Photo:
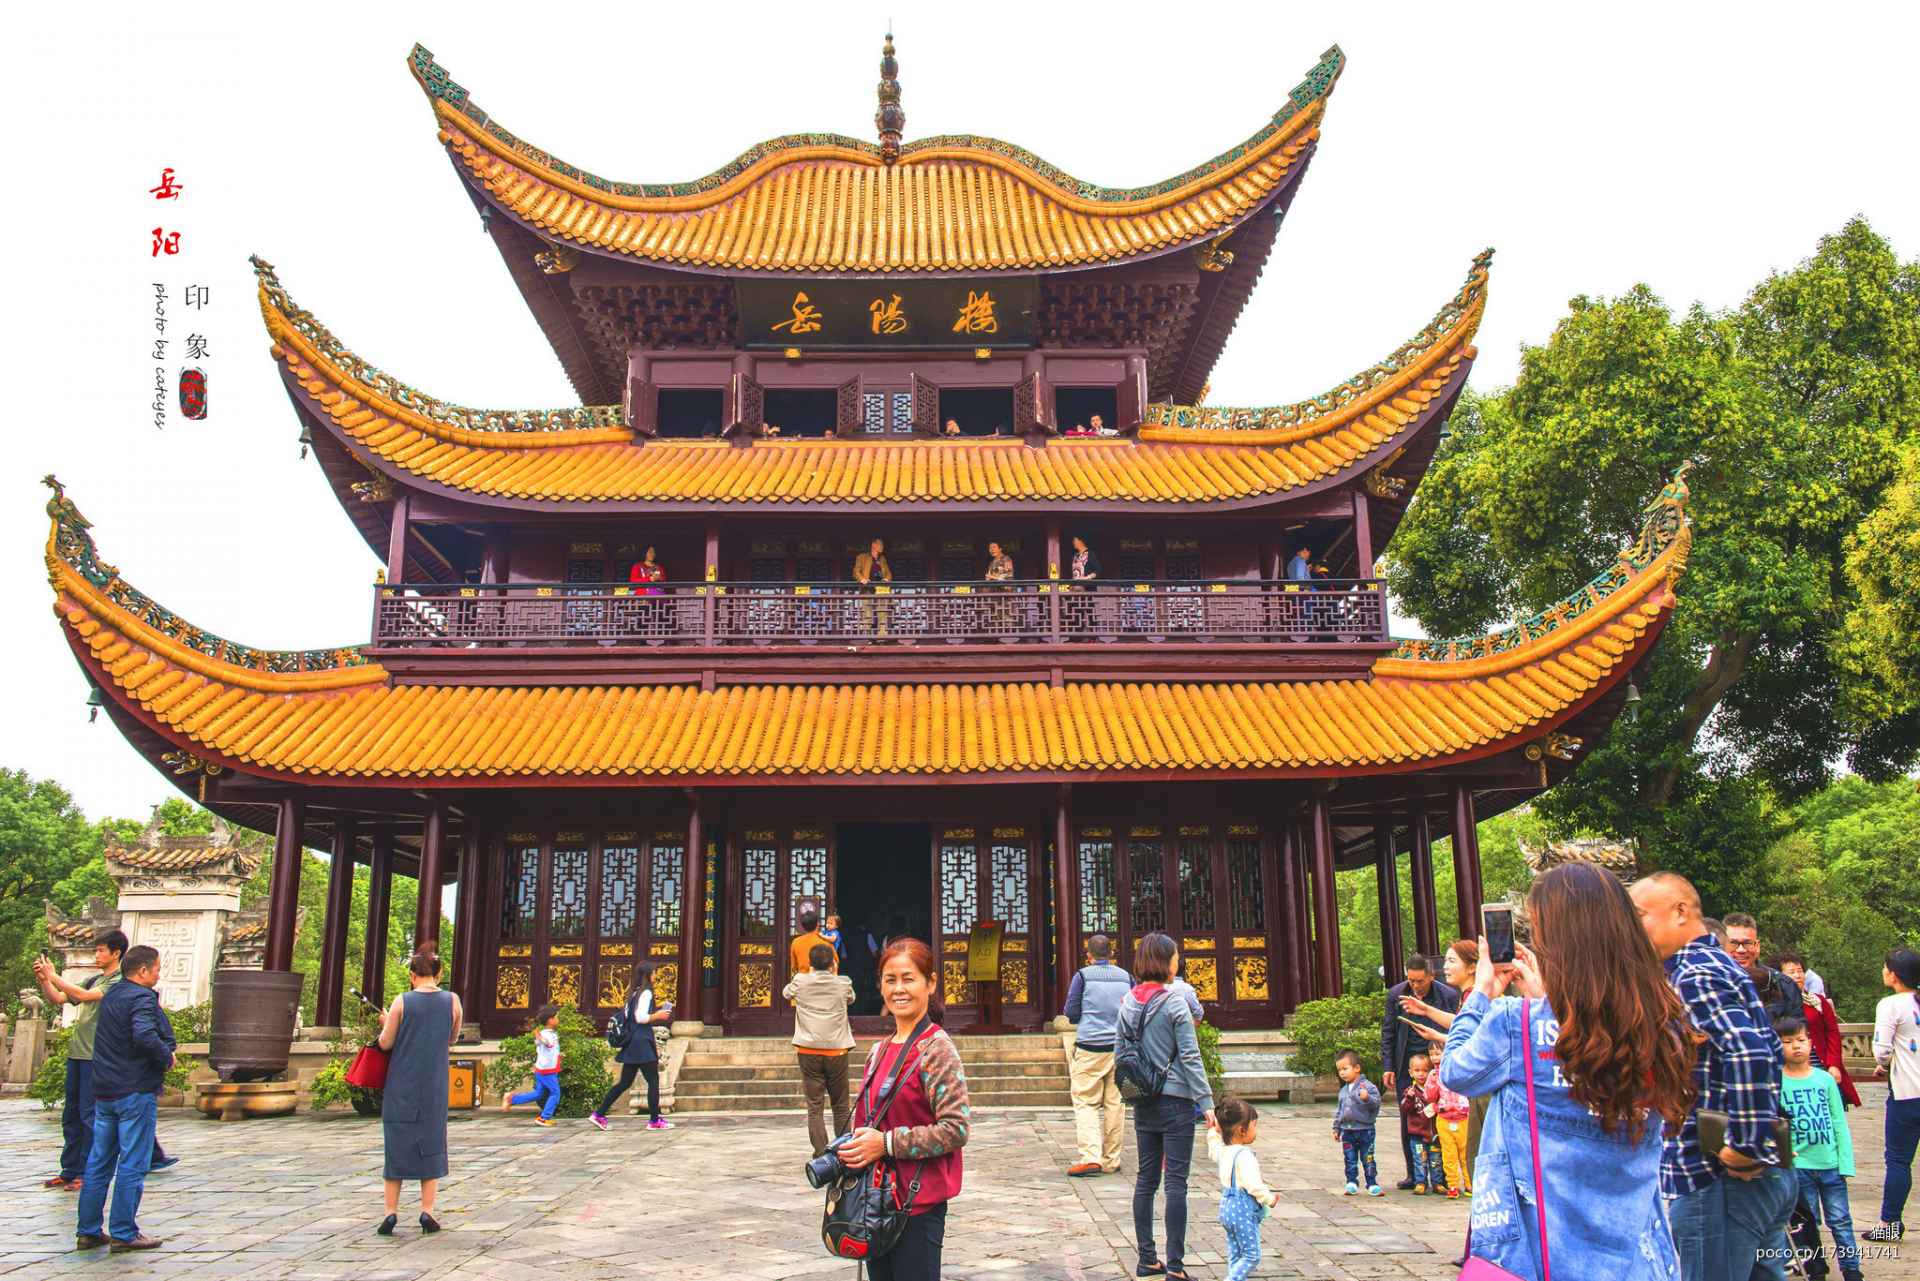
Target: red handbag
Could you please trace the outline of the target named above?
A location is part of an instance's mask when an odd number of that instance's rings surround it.
[[[347,1085],[368,1089],[383,1089],[387,1077],[390,1055],[375,1044],[361,1046],[343,1075]]]

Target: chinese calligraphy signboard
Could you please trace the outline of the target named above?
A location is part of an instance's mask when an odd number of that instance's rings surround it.
[[[1038,290],[1037,277],[1019,277],[987,280],[947,279],[909,280],[740,280],[736,283],[742,346],[826,350],[1023,347],[1031,345]]]

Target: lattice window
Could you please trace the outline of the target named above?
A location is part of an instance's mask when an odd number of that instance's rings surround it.
[[[940,847],[940,888],[941,932],[945,937],[966,936],[978,920],[978,857],[976,845],[970,840],[943,841]]]
[[[549,902],[549,938],[574,938],[583,936],[586,932],[588,888],[588,851],[584,844],[563,846],[556,844],[553,850],[553,863]]]
[[[1119,916],[1115,877],[1114,842],[1107,837],[1091,838],[1083,834],[1078,846],[1080,897],[1080,928],[1083,935],[1098,933],[1114,934],[1118,932]]]
[[[603,939],[628,938],[633,934],[637,918],[640,851],[636,844],[605,844],[601,850],[598,935]]]
[[[893,434],[911,434],[913,430],[913,395],[909,392],[894,392],[891,398],[891,426]]]
[[[1231,928],[1236,932],[1261,931],[1266,928],[1265,901],[1259,838],[1251,836],[1229,838],[1226,848]]]
[[[677,937],[681,929],[685,851],[685,843],[675,844],[656,840],[652,847],[652,865],[649,931],[655,937]]]
[[[536,844],[524,845],[509,845],[507,849],[502,911],[502,936],[511,939],[532,938],[538,914],[539,848]]]
[[[885,434],[888,429],[888,394],[880,392],[867,392],[862,397],[862,420],[863,430],[868,434]]]
[[[1212,933],[1218,930],[1212,860],[1212,843],[1210,837],[1203,835],[1183,835],[1178,842],[1178,866],[1181,930],[1191,932]]]
[[[1129,917],[1132,937],[1137,938],[1149,932],[1164,932],[1167,927],[1164,856],[1164,842],[1157,838],[1132,837],[1128,842],[1128,868],[1130,880]]]
[[[769,938],[774,935],[777,918],[778,850],[769,846],[749,846],[743,849],[740,932],[744,938]]]
[[[991,865],[992,883],[991,908],[994,919],[1002,923],[1008,936],[1027,933],[1030,928],[1030,886],[1028,850],[1026,845],[997,842],[991,847]]]
[[[824,917],[828,893],[828,851],[824,844],[796,844],[791,847],[789,855],[789,933],[798,933],[798,918],[802,906],[809,901]]]

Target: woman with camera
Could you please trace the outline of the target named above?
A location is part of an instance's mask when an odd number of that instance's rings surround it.
[[[963,1148],[970,1132],[967,1086],[956,1046],[942,1026],[945,1011],[938,995],[935,960],[926,943],[910,938],[894,938],[879,957],[879,982],[883,1008],[896,1022],[893,1034],[877,1043],[870,1054],[853,1117],[854,1129],[819,1161],[838,1159],[848,1168],[862,1171],[881,1161],[891,1165],[895,1183],[894,1205],[909,1215],[905,1230],[892,1250],[866,1260],[870,1281],[938,1281],[948,1202],[961,1191]]]
[[[1535,881],[1527,899],[1534,950],[1497,965],[1483,936],[1472,989],[1453,1018],[1440,1071],[1441,1086],[1472,1098],[1491,1096],[1473,1181],[1470,1253],[1521,1279],[1553,1275],[1645,1281],[1676,1276],[1679,1266],[1659,1183],[1664,1127],[1683,1123],[1694,1101],[1695,1033],[1623,886],[1612,874],[1584,862],[1553,868]],[[1517,978],[1522,997],[1499,995]]]
[[[1199,1050],[1193,1015],[1184,997],[1171,985],[1178,966],[1178,951],[1172,937],[1158,932],[1146,934],[1137,947],[1133,971],[1136,983],[1124,1000],[1119,1017],[1119,1036],[1139,1042],[1142,1063],[1169,1066],[1159,1095],[1138,1099],[1134,1106],[1137,1158],[1133,1211],[1138,1256],[1137,1277],[1164,1275],[1174,1281],[1185,1281],[1184,1260],[1188,1181],[1198,1113],[1210,1128],[1214,1126],[1213,1099]],[[1164,1174],[1165,1186],[1166,1250],[1163,1264],[1157,1254],[1153,1231],[1153,1204]]]

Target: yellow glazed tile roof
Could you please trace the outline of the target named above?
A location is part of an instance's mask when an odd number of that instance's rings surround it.
[[[654,440],[639,446],[615,408],[538,411],[475,410],[449,404],[404,385],[365,362],[289,298],[268,264],[259,263],[261,311],[286,378],[342,435],[398,475],[506,501],[761,503],[890,503],[961,501],[1195,503],[1232,501],[1280,494],[1329,478],[1377,453],[1406,432],[1430,406],[1456,393],[1475,353],[1471,342],[1485,309],[1489,256],[1480,256],[1462,289],[1429,324],[1391,356],[1318,398],[1260,411],[1160,407],[1134,438],[1055,439],[1038,449],[1014,439],[961,441],[757,440],[743,449],[725,441]]]
[[[827,273],[1032,271],[1116,262],[1218,237],[1270,200],[1315,142],[1326,99],[1345,64],[1338,49],[1329,50],[1271,120],[1243,143],[1186,173],[1144,188],[1109,189],[1082,182],[1009,143],[973,136],[930,137],[907,145],[891,164],[873,144],[833,134],[794,135],[763,143],[702,180],[668,184],[615,183],[567,164],[501,127],[417,45],[410,66],[434,106],[439,138],[462,173],[498,205],[547,240],[633,260],[734,271]]]
[[[272,670],[281,663],[244,667],[187,645],[112,599],[57,511],[47,557],[57,616],[109,695],[197,754],[244,771],[345,780],[523,780],[531,783],[697,776],[754,778],[1164,771],[1302,771],[1415,768],[1517,745],[1624,673],[1624,666],[1669,613],[1691,538],[1678,502],[1665,504],[1605,596],[1592,589],[1517,641],[1430,647],[1418,658],[1381,658],[1368,679],[1289,682],[736,686],[703,692],[695,686],[483,687],[391,684],[378,664],[343,665],[330,672]]]

